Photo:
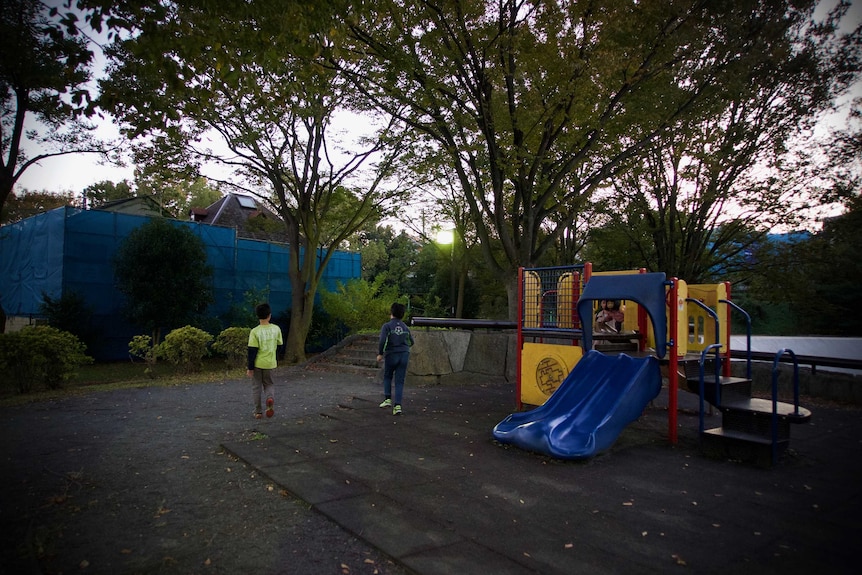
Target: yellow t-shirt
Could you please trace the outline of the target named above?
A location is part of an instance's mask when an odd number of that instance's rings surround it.
[[[278,346],[283,344],[281,328],[275,324],[261,324],[252,329],[249,336],[248,347],[256,347],[258,350],[255,360],[255,367],[262,369],[273,369],[277,367],[276,350]]]

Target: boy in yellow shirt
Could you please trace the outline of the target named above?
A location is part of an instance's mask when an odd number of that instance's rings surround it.
[[[277,348],[283,345],[282,331],[278,325],[270,323],[271,317],[271,306],[267,303],[262,303],[255,307],[256,314],[259,320],[259,325],[252,329],[249,335],[248,347],[247,376],[253,378],[252,384],[253,398],[255,408],[254,417],[258,419],[262,418],[262,398],[265,398],[266,409],[265,413],[268,418],[274,416],[274,385],[271,372],[277,367]]]

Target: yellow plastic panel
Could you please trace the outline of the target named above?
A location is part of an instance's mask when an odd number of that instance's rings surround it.
[[[582,350],[580,346],[569,346],[549,344],[529,343],[524,343],[521,359],[521,402],[530,405],[543,405],[569,374],[575,365],[582,358]]]
[[[693,303],[688,303],[686,311],[687,320],[686,340],[690,351],[701,351],[707,346],[717,342],[716,333],[715,319],[699,306]],[[726,334],[728,333],[726,304],[718,302],[727,298],[727,288],[725,283],[717,284],[701,284],[688,286],[688,298],[699,300],[718,314],[718,322],[719,334],[722,338],[718,343],[726,344]],[[722,347],[721,352],[726,350]]]
[[[574,282],[576,277],[571,273],[565,273],[558,278],[557,287],[557,327],[565,329],[573,329],[575,326],[575,320],[576,314],[575,309],[576,303]]]
[[[530,271],[525,271],[523,277],[524,309],[523,328],[537,328],[540,324],[541,281],[539,276],[536,272]]]

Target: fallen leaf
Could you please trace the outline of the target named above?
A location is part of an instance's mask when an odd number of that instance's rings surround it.
[[[79,564],[79,568],[82,569],[86,569],[90,565],[88,560],[82,560]]]
[[[566,543],[564,546],[565,549],[571,549],[573,548],[573,544],[571,543]]]
[[[643,531],[642,534],[643,538],[644,537],[648,535],[648,532],[647,531]]]
[[[673,554],[672,557],[676,562],[677,565],[681,565],[684,566],[688,564],[682,559],[680,555],[676,554]]]
[[[122,549],[121,552],[121,554],[131,554],[132,552],[132,550],[130,549]]]
[[[210,566],[211,565],[211,561],[208,557],[204,562],[205,567],[206,566]]]
[[[633,506],[633,502],[629,501],[625,502],[623,502],[623,506]]]
[[[528,558],[532,556],[527,552],[524,552],[523,555]]]
[[[375,564],[375,561],[369,558],[366,558],[364,561],[365,564]]]

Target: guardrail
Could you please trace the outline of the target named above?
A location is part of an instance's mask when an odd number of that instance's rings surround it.
[[[430,327],[447,328],[470,329],[517,329],[517,323],[513,321],[500,320],[467,319],[457,318],[412,317],[411,321],[411,325],[418,327]]]
[[[816,369],[818,366],[827,367],[832,367],[862,371],[862,360],[843,358],[834,358],[804,355],[796,355],[795,357],[798,364],[811,366],[812,374],[816,374]],[[751,360],[755,361],[772,362],[776,355],[772,352],[756,352],[752,351],[750,354]],[[731,358],[736,359],[747,359],[749,354],[743,350],[731,350]],[[793,363],[793,360],[782,356],[781,363]]]

